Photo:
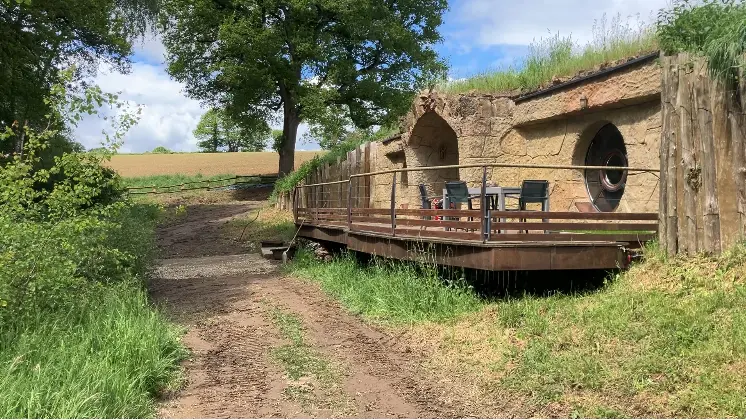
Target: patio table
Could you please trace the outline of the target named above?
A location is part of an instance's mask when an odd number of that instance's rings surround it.
[[[485,192],[486,198],[496,196],[498,199],[498,205],[496,210],[501,211],[505,211],[506,197],[511,196],[516,196],[516,198],[520,197],[521,191],[521,187],[501,186],[495,187],[486,187]],[[480,186],[475,188],[468,188],[468,192],[470,196],[481,196],[482,190]],[[447,191],[444,187],[443,192],[443,208],[446,209],[450,208],[450,204],[448,197]],[[542,211],[547,212],[549,211],[549,200],[547,196],[542,203]],[[500,218],[500,222],[504,221],[504,218]]]

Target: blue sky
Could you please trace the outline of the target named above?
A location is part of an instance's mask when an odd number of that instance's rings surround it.
[[[669,0],[568,0],[562,1],[540,0],[451,0],[441,31],[445,41],[436,48],[450,65],[449,77],[457,79],[478,73],[518,65],[526,54],[532,41],[558,33],[563,36],[571,35],[576,42],[583,45],[592,39],[594,21],[619,15],[626,22],[632,25],[653,20],[658,9],[667,6]],[[204,111],[197,101],[185,97],[182,92],[183,86],[168,77],[163,62],[164,47],[156,36],[144,40],[135,46],[132,70],[127,76],[102,69],[96,80],[103,90],[110,92],[121,92],[120,98],[143,107],[142,120],[126,135],[122,152],[143,152],[161,145],[176,151],[195,151],[197,145],[192,133]],[[101,130],[106,128],[106,122],[92,117],[84,120],[75,131],[79,141],[89,148],[99,146]],[[314,142],[299,141],[298,150],[316,150],[319,146]],[[300,126],[300,134],[307,132],[307,126]]]

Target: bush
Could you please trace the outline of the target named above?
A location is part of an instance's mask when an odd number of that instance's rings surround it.
[[[710,71],[717,76],[722,77],[731,82],[736,80],[739,69],[745,65],[744,56],[746,52],[746,3],[742,0],[713,0],[695,1],[684,0],[676,2],[673,8],[662,10],[658,18],[657,34],[661,48],[667,54],[687,52],[708,57]]]
[[[0,305],[0,323],[4,325],[31,319],[42,313],[71,310],[80,302],[80,298],[93,283],[112,283],[142,278],[149,258],[152,254],[153,212],[158,210],[152,207],[126,205],[109,209],[107,216],[85,215],[60,220],[56,222],[16,220],[0,213]]]
[[[153,415],[152,397],[174,379],[184,352],[178,340],[178,332],[148,305],[143,285],[146,271],[154,248],[154,229],[159,209],[153,206],[137,205],[125,200],[118,175],[102,164],[103,154],[67,153],[54,157],[51,167],[41,164],[41,156],[57,132],[53,130],[38,131],[25,127],[0,131],[0,141],[16,135],[22,129],[25,145],[23,153],[13,154],[0,165],[0,390],[0,417],[142,417]]]
[[[156,154],[172,154],[173,152],[169,149],[163,146],[158,146],[151,151],[151,153]]]

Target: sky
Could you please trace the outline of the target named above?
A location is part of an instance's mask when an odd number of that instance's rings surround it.
[[[558,33],[562,36],[571,35],[576,42],[584,44],[592,40],[594,23],[606,16],[607,20],[615,16],[632,25],[654,20],[657,10],[668,5],[669,0],[566,0],[562,1],[542,0],[449,0],[450,9],[444,16],[444,22],[440,29],[444,40],[435,48],[450,65],[449,78],[457,79],[483,72],[518,65],[527,53],[532,42]],[[105,92],[120,93],[120,99],[141,106],[143,110],[140,122],[127,133],[120,152],[128,153],[149,151],[158,146],[163,146],[174,151],[197,151],[196,140],[192,133],[205,109],[198,102],[183,95],[183,85],[169,78],[165,70],[164,57],[165,50],[157,36],[151,36],[135,45],[132,68],[130,74],[121,74],[101,69],[95,81]],[[88,148],[100,146],[101,133],[107,122],[92,116],[83,120],[76,129],[77,140]],[[300,125],[297,150],[319,150],[318,144],[313,141],[302,141],[303,135],[309,128],[305,125]]]

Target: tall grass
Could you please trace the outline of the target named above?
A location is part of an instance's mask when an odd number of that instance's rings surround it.
[[[405,324],[424,321],[445,321],[458,315],[478,310],[483,304],[473,291],[458,281],[449,281],[442,278],[434,266],[426,264],[400,264],[379,260],[368,265],[360,263],[350,254],[346,254],[330,262],[320,262],[314,259],[310,252],[301,251],[290,268],[293,273],[319,282],[323,289],[343,302],[350,310],[375,320]]]
[[[652,52],[658,48],[654,28],[639,21],[634,25],[623,21],[619,14],[609,21],[605,17],[594,22],[593,31],[593,38],[587,45],[579,46],[570,36],[564,37],[559,34],[535,42],[530,45],[528,54],[520,65],[505,70],[489,71],[460,80],[442,83],[439,89],[447,93],[464,93],[473,91],[483,93],[493,93],[535,90],[549,83],[554,79],[571,77],[582,71],[592,70],[607,63]]]
[[[154,414],[153,396],[173,382],[177,374],[178,361],[185,356],[179,342],[179,334],[160,314],[149,307],[146,296],[141,286],[129,283],[97,287],[79,297],[85,302],[74,311],[39,314],[36,320],[3,328],[0,343],[0,418],[135,418],[148,417]]]
[[[746,64],[744,56],[746,52],[746,3],[742,0],[709,0],[699,1],[677,0],[672,7],[661,12],[658,19],[657,35],[660,40],[661,47],[668,55],[684,51],[707,57],[711,73],[726,80],[729,84],[737,82],[739,74]]]
[[[178,362],[185,355],[179,341],[179,331],[149,305],[144,288],[144,280],[154,248],[154,226],[158,212],[155,206],[120,203],[111,207],[98,209],[101,213],[84,214],[52,222],[40,220],[12,220],[0,212],[0,418],[148,417],[154,414],[153,396],[172,383],[178,373]]]

